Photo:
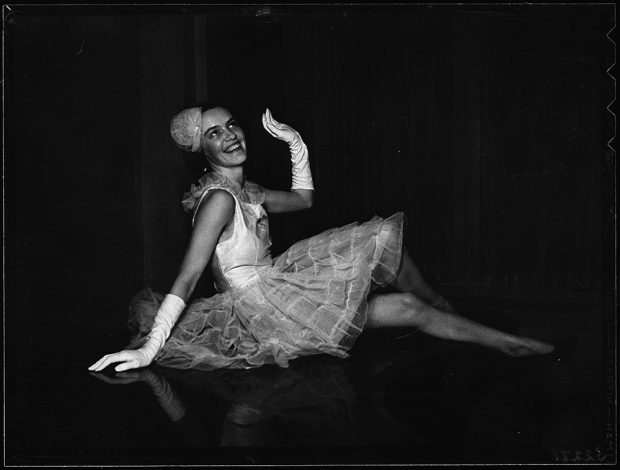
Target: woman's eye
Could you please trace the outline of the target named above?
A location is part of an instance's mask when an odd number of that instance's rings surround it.
[[[208,135],[212,138],[216,137],[218,135],[219,131],[218,130],[214,130]]]
[[[237,121],[233,121],[229,122],[229,127],[238,127],[238,125]]]

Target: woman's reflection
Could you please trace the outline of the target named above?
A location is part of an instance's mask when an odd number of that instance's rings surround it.
[[[208,372],[153,367],[117,373],[114,377],[98,373],[92,375],[109,384],[120,384],[147,383],[161,407],[179,432],[188,446],[199,447],[219,445],[227,447],[278,446],[305,446],[346,445],[355,443],[354,407],[356,399],[354,390],[347,375],[346,366],[326,358],[310,358],[306,360],[301,359],[286,369],[269,367],[252,370],[220,370]],[[199,408],[207,402],[216,407],[223,401],[228,407],[225,416],[219,418],[221,429],[211,421],[217,412],[210,410],[206,421]],[[195,397],[202,397],[195,410],[192,402]]]

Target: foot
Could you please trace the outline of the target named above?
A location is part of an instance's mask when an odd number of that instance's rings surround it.
[[[504,338],[503,338],[498,346],[499,350],[510,356],[517,357],[521,357],[542,354],[546,354],[550,353],[554,350],[554,346],[550,344],[528,338],[508,335]]]

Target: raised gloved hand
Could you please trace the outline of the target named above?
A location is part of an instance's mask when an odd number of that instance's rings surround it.
[[[117,362],[123,362],[114,368],[118,372],[135,368],[148,366],[153,360],[169,336],[173,326],[181,313],[185,307],[185,302],[179,297],[169,293],[164,299],[155,317],[152,329],[147,337],[147,341],[140,349],[134,350],[125,350],[112,354],[108,354],[88,368],[92,371],[99,371],[111,364]]]
[[[292,190],[297,189],[301,189],[314,190],[313,182],[308,157],[308,150],[299,133],[288,125],[280,123],[274,120],[268,107],[262,116],[262,122],[265,129],[268,132],[274,137],[284,141],[288,144],[291,156],[292,168]]]

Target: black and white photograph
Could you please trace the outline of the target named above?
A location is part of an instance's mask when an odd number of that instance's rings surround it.
[[[617,314],[615,98],[615,3],[245,4],[3,4],[3,138],[4,266],[3,353],[4,465],[8,467],[241,466],[412,466],[617,464]]]

